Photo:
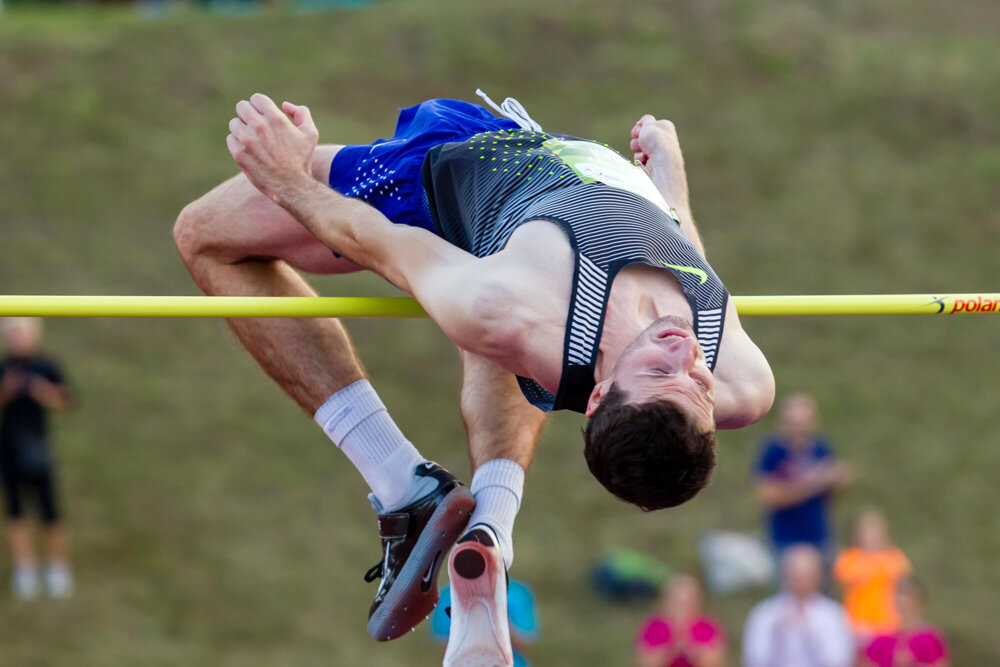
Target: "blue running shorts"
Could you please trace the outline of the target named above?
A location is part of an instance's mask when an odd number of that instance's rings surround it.
[[[337,153],[332,163],[329,186],[344,196],[365,200],[393,222],[426,229],[438,235],[421,182],[422,163],[429,149],[439,144],[464,141],[478,133],[505,129],[518,130],[520,125],[511,120],[495,116],[484,107],[458,100],[434,99],[400,111],[393,138],[379,140],[369,145],[347,145]]]

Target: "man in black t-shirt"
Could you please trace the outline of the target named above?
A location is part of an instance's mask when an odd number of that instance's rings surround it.
[[[41,321],[31,318],[11,318],[4,321],[2,327],[6,355],[0,362],[0,471],[8,520],[8,537],[13,559],[12,592],[21,599],[35,598],[38,591],[38,577],[30,530],[24,518],[24,500],[35,500],[46,531],[49,565],[45,575],[46,588],[51,597],[67,597],[72,592],[72,577],[68,562],[68,540],[60,521],[56,500],[54,467],[49,442],[47,412],[51,409],[61,409],[69,406],[70,396],[62,372],[56,363],[38,354],[41,332]]]

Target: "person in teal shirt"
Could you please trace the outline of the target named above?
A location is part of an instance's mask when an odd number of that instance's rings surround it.
[[[510,579],[507,593],[508,617],[513,653],[513,667],[530,667],[526,653],[531,644],[537,640],[538,626],[534,594],[525,583]],[[446,611],[451,606],[450,586],[441,589],[440,600],[431,617],[430,632],[432,639],[443,644],[447,644],[450,630],[451,620]]]

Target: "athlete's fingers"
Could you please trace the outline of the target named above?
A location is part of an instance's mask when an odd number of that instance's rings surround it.
[[[643,127],[648,124],[655,122],[655,118],[649,114],[645,114],[637,121],[632,131],[632,136],[637,139],[641,133]]]
[[[244,173],[254,181],[253,175],[261,169],[260,162],[246,145],[233,135],[231,134],[227,136],[227,147],[234,160]]]
[[[307,136],[314,136],[318,137],[318,131],[311,116],[311,112],[307,106],[303,105],[296,105],[288,102],[284,102],[282,107],[288,112],[296,126]]]
[[[306,115],[310,115],[308,109],[303,105],[299,105],[286,101],[282,103],[282,108],[289,117],[291,117],[297,126],[301,125],[303,117],[303,110]]]
[[[244,138],[249,129],[245,123],[238,117],[230,120],[229,124],[229,128],[232,135],[239,139]]]
[[[233,134],[229,134],[226,139],[227,148],[234,159],[239,163],[240,163],[245,150],[243,145]]]
[[[264,94],[260,93],[254,93],[250,99],[250,103],[261,115],[270,120],[283,119],[283,115],[271,98]]]
[[[245,100],[242,100],[236,105],[237,115],[252,131],[259,132],[266,127],[266,122],[264,118],[251,103]]]

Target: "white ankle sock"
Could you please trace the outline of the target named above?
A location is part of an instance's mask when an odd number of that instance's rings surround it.
[[[494,459],[483,464],[476,471],[472,480],[471,489],[476,501],[476,507],[469,521],[470,529],[477,524],[486,524],[495,532],[500,542],[499,546],[507,568],[511,566],[514,554],[512,539],[513,524],[522,499],[525,470],[513,461],[506,459]]]
[[[367,380],[360,380],[342,389],[327,399],[315,414],[314,419],[335,444],[341,449],[360,472],[384,510],[392,509],[406,497],[414,478],[414,468],[426,460],[404,436],[390,416],[385,406]]]

